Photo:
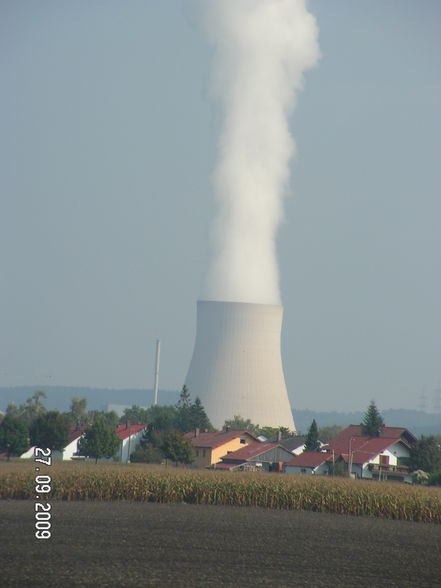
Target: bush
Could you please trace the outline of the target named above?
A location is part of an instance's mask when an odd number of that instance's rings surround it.
[[[441,486],[441,471],[439,471],[435,473],[430,475],[428,482],[429,485],[432,486]]]
[[[131,462],[136,463],[148,463],[159,464],[163,462],[164,458],[163,454],[160,449],[149,444],[144,447],[140,446],[131,454],[130,458]]]

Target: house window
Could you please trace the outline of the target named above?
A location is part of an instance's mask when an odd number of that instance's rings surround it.
[[[379,456],[380,462],[380,466],[385,466],[389,465],[389,456],[385,455],[381,455]]]
[[[205,458],[206,456],[206,449],[203,449],[202,452],[202,457]]]
[[[241,437],[240,440],[240,444],[246,444],[246,439],[245,437]]]
[[[195,453],[197,458],[198,456],[199,458],[199,449],[196,449]]]

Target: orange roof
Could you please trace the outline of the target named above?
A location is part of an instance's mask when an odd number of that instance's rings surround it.
[[[282,447],[287,453],[291,453],[287,449],[283,448],[280,444],[276,442],[270,443],[258,443],[243,447],[233,452],[229,452],[221,458],[224,462],[229,461],[238,461],[243,462],[254,458],[260,455],[265,453],[270,450],[278,447]]]
[[[396,443],[403,443],[402,438],[369,437],[365,436],[363,437],[351,437],[349,446],[349,439],[343,440],[337,443],[330,443],[328,451],[334,450],[335,457],[341,456],[346,463],[348,460],[349,448],[352,455],[352,462],[355,464],[364,464]]]
[[[416,441],[416,439],[410,431],[402,427],[395,427],[383,426],[381,433],[377,438],[390,438],[397,439],[404,437],[408,441],[412,440]],[[361,425],[349,425],[329,441],[329,445],[345,440],[349,440],[350,437],[357,437],[372,438],[367,435],[363,435]]]
[[[147,428],[147,425],[143,424],[136,424],[130,425],[122,424],[117,426],[117,434],[121,441],[136,433]]]
[[[245,430],[228,430],[230,431],[208,432],[202,432],[197,435],[194,431],[185,433],[184,437],[191,441],[193,447],[210,448],[214,449],[223,445],[235,439],[246,435],[255,440],[254,436]]]
[[[319,452],[314,452],[308,451],[302,453],[295,457],[285,464],[287,466],[303,467],[316,468],[321,464],[327,461],[332,461],[332,457],[329,453]]]

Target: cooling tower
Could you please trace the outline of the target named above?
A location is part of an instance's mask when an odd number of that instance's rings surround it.
[[[221,428],[225,420],[237,415],[250,419],[253,423],[277,427],[281,425],[295,431],[294,423],[286,388],[280,351],[283,308],[277,305],[213,301],[197,301],[197,327],[194,351],[185,383],[192,397],[199,396],[213,425],[217,428]]]

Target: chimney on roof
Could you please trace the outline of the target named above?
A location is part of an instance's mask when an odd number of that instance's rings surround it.
[[[195,428],[194,435],[195,438],[199,436],[200,432],[200,429],[199,428]]]
[[[277,442],[280,442],[282,439],[282,433],[279,429],[277,432]]]

